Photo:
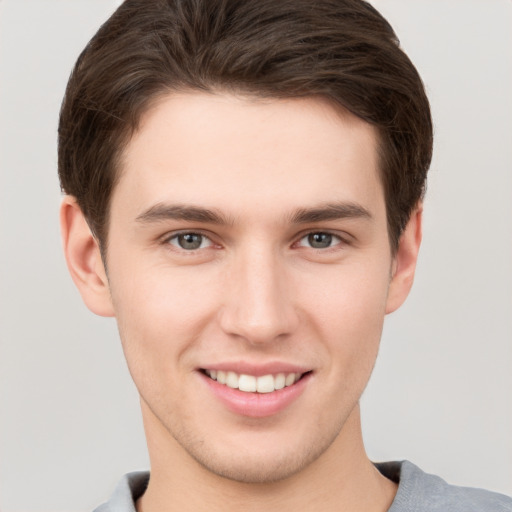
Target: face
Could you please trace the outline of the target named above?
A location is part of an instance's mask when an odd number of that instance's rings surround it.
[[[150,110],[124,153],[120,179],[112,197],[107,258],[109,292],[130,371],[141,395],[146,427],[172,450],[181,450],[213,473],[248,483],[282,479],[312,464],[342,442],[375,362],[385,313],[390,309],[389,291],[394,265],[387,234],[385,201],[377,169],[376,133],[370,125],[318,99],[266,100],[194,93],[168,96]]]

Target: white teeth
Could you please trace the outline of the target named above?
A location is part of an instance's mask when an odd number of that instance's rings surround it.
[[[285,387],[286,379],[286,378],[285,374],[281,373],[279,374],[277,374],[274,379],[274,388],[277,390],[281,389]]]
[[[295,382],[296,374],[294,373],[289,373],[291,374],[287,374],[285,380],[285,386],[289,386],[293,384]]]
[[[271,392],[275,390],[274,377],[271,375],[264,375],[266,376],[261,376],[257,378],[257,391],[260,393],[267,393]]]
[[[269,374],[257,377],[245,374],[238,374],[232,371],[210,370],[205,370],[205,373],[211,378],[231,388],[246,392],[269,393],[292,385],[299,380],[302,375],[301,373],[291,373],[287,374],[281,373],[274,375]]]
[[[228,373],[227,371],[226,381],[226,385],[231,388],[235,389],[239,387],[239,378],[237,374],[235,372],[229,371]]]
[[[248,392],[255,392],[257,389],[257,381],[256,377],[248,375],[242,374],[239,378],[239,383],[238,387],[241,391]]]

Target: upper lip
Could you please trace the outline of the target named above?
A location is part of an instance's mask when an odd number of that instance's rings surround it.
[[[255,363],[240,361],[234,361],[232,362],[223,362],[207,364],[199,368],[203,370],[232,371],[238,374],[244,374],[258,377],[271,374],[275,375],[281,373],[287,374],[292,373],[300,373],[302,374],[312,370],[312,368],[290,363],[276,361],[264,363]]]

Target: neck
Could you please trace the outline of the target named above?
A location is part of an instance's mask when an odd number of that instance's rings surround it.
[[[302,511],[321,510],[326,512],[344,510],[350,511],[383,512],[389,508],[396,492],[397,486],[380,474],[366,455],[362,441],[359,406],[356,406],[347,420],[341,432],[331,445],[318,459],[298,473],[280,481],[268,483],[242,483],[216,475],[199,464],[176,442],[156,419],[149,411],[143,411],[151,465],[151,475],[147,491],[137,502],[137,512],[154,512],[189,511],[200,512],[261,511],[272,512],[286,510]]]

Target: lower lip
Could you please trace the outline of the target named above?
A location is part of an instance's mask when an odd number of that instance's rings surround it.
[[[302,394],[312,374],[308,373],[293,385],[268,393],[245,392],[231,388],[212,379],[201,372],[199,372],[205,382],[214,395],[233,413],[247,417],[260,418],[274,415],[284,410]]]

